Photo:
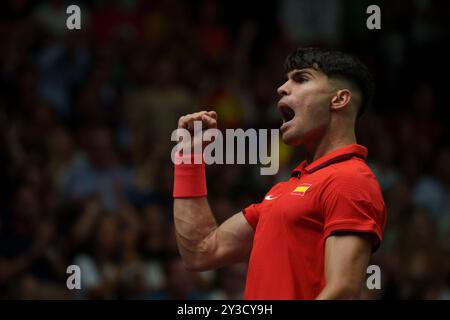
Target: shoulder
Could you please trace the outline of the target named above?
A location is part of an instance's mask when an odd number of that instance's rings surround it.
[[[329,173],[324,186],[324,193],[344,194],[348,196],[356,196],[368,199],[373,199],[377,197],[381,197],[381,189],[375,175],[367,164],[361,159],[353,159],[342,163],[338,163],[330,166]]]
[[[356,158],[347,161],[331,165],[330,167],[332,175],[331,176],[331,180],[339,182],[348,182],[352,184],[365,183],[372,182],[377,182],[375,175],[371,169],[364,160]]]

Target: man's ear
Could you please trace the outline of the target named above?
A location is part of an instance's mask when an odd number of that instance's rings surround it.
[[[344,108],[349,104],[352,98],[351,91],[348,89],[340,89],[342,90],[338,90],[331,100],[330,107],[335,110],[340,110],[338,109]]]

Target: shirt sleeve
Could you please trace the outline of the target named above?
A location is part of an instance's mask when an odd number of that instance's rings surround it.
[[[373,251],[377,250],[382,240],[382,235],[386,220],[386,210],[383,198],[378,184],[374,176],[365,174],[356,173],[336,176],[324,190],[324,235],[325,239],[331,235],[342,232],[359,233],[366,233],[372,235],[373,243]]]
[[[260,204],[253,204],[243,209],[244,218],[245,217],[246,218],[251,227],[255,230],[259,220],[260,213],[259,208]]]

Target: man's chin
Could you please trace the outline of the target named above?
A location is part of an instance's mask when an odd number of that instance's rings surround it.
[[[302,140],[298,137],[290,135],[289,132],[286,132],[281,136],[283,143],[291,147],[293,147],[298,146],[302,144]]]

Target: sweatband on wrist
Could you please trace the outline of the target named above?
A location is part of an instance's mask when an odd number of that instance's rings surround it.
[[[175,164],[174,171],[174,179],[173,198],[181,198],[202,197],[207,195],[205,164],[203,161],[199,164],[195,164],[193,155],[184,156],[176,155],[177,160],[181,160],[185,159],[190,158],[191,164],[181,162],[180,164]]]

